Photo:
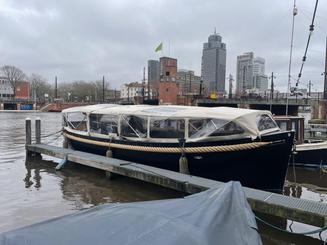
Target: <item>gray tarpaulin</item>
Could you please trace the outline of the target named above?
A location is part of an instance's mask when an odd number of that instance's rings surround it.
[[[56,245],[113,244],[125,245],[130,244],[171,244],[188,245],[199,244],[203,245],[210,244],[249,244],[254,245],[262,243],[258,233],[254,215],[251,210],[239,182],[229,182],[218,188],[215,188],[183,198],[120,204],[107,204],[72,214],[1,234],[0,235],[0,245],[16,245],[20,244],[29,245]]]

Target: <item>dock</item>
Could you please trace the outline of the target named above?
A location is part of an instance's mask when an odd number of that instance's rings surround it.
[[[218,187],[225,184],[221,182],[162,169],[123,160],[98,155],[50,145],[42,144],[40,134],[41,130],[40,121],[36,120],[36,138],[36,142],[32,144],[31,135],[31,121],[26,119],[26,151],[27,157],[31,157],[42,154],[62,159],[64,160],[56,167],[60,169],[68,162],[72,162],[90,167],[96,168],[105,171],[108,178],[110,178],[114,175],[120,175],[136,179],[189,194],[197,193],[213,187]],[[323,227],[327,226],[327,204],[293,197],[285,196],[280,194],[243,187],[247,199],[253,211],[288,219],[306,224],[312,225],[318,227]]]

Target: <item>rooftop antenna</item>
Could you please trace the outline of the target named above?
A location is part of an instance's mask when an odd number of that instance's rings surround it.
[[[291,70],[292,56],[293,44],[294,28],[294,24],[295,16],[297,15],[296,0],[294,0],[293,9],[292,26],[291,37],[290,54],[289,61],[288,78],[288,83],[286,97],[286,117],[288,114],[288,109],[289,99],[289,95],[291,83]]]
[[[216,36],[216,27],[214,27],[214,33]]]

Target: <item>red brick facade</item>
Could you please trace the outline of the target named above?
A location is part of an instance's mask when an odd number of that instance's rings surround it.
[[[16,91],[15,98],[18,99],[28,99],[30,97],[30,93],[29,82],[22,81],[24,82],[18,82],[16,85]]]
[[[176,105],[178,101],[177,100],[178,90],[179,92],[178,85],[177,86],[176,82],[168,81],[164,81],[166,82],[160,82],[159,85],[159,104],[169,104]]]
[[[161,76],[165,76],[176,77],[177,73],[177,59],[166,57],[161,57],[160,60],[160,74]]]

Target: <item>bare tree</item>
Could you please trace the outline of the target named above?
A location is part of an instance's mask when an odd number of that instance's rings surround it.
[[[13,96],[15,99],[16,93],[16,91],[17,83],[23,81],[24,78],[26,77],[22,70],[14,66],[6,65],[2,67],[1,66],[1,70],[2,76],[3,76],[8,79],[9,82],[11,87],[13,90]]]
[[[104,101],[106,100],[106,96],[107,92],[110,88],[109,84],[106,81],[103,85],[103,81],[99,80],[95,81],[90,83],[93,83],[95,88],[96,88],[98,96],[98,100]],[[104,99],[103,97],[104,94]],[[104,88],[103,86],[104,84]]]
[[[34,73],[30,76],[29,80],[30,80],[32,94],[34,99],[45,101],[45,95],[46,93],[49,97],[52,92],[52,86],[47,82],[45,78],[38,74],[34,74]]]

